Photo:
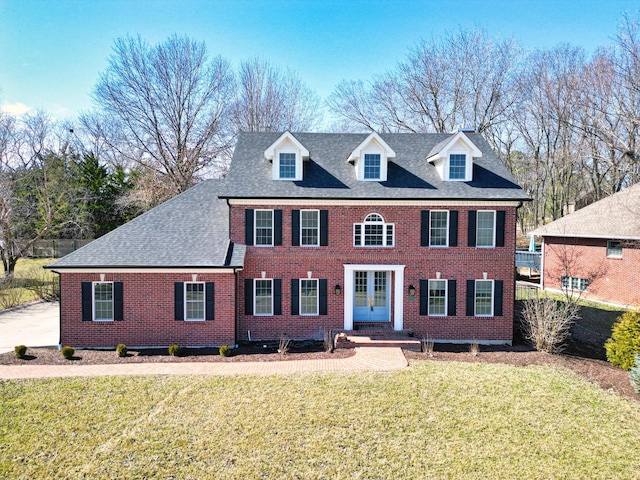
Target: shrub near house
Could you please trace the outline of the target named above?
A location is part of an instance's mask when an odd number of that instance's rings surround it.
[[[61,326],[63,341],[84,346],[115,346],[119,341],[134,346],[170,345],[203,346],[234,344],[239,340],[322,338],[327,329],[352,329],[359,324],[385,324],[396,330],[411,329],[416,335],[440,341],[477,341],[481,343],[510,343],[512,338],[514,286],[515,226],[516,209],[526,196],[480,134],[462,131],[450,134],[329,134],[243,133],[239,137],[227,179],[204,182],[49,266],[61,274]]]

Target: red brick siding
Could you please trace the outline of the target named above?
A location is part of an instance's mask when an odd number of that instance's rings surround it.
[[[623,242],[623,253],[622,258],[607,258],[607,240],[599,239],[584,239],[553,237],[546,237],[544,255],[544,284],[545,288],[561,289],[561,276],[566,275],[581,278],[597,277],[584,293],[583,297],[629,305],[640,305],[640,242]]]
[[[245,243],[245,208],[266,209],[279,209],[283,211],[283,247],[248,247],[244,269],[239,275],[239,339],[247,339],[250,330],[252,339],[277,339],[281,334],[294,338],[320,338],[324,328],[342,328],[344,324],[344,264],[383,264],[406,265],[403,293],[404,297],[404,327],[413,329],[416,335],[449,340],[478,340],[511,341],[513,324],[515,233],[515,207],[480,208],[450,207],[459,212],[458,225],[458,246],[447,248],[420,247],[420,223],[422,210],[448,209],[443,207],[353,206],[323,206],[313,207],[272,205],[268,206],[231,206],[231,235],[234,242]],[[419,299],[408,300],[408,286],[413,285],[419,290],[420,279],[434,279],[439,271],[442,279],[457,280],[457,317],[428,317],[419,315]],[[328,316],[311,317],[290,315],[290,279],[295,278],[307,278],[307,271],[312,271],[312,278],[326,278],[328,285]],[[244,315],[244,278],[259,278],[264,270],[267,278],[282,278],[282,315],[265,317]],[[467,228],[468,210],[496,209],[506,211],[505,246],[491,249],[467,247]],[[503,317],[466,317],[466,279],[483,279],[483,272],[487,272],[487,279],[504,280]],[[324,209],[329,210],[329,245],[325,247],[291,247],[291,209]],[[353,247],[353,224],[362,222],[367,215],[374,212],[381,214],[387,223],[395,223],[395,248]],[[340,297],[334,294],[335,284],[343,288]]]
[[[192,274],[146,273],[114,273],[105,275],[105,281],[123,282],[123,305],[124,321],[100,322],[82,321],[81,282],[101,281],[98,273],[61,273],[61,343],[77,348],[88,347],[115,347],[119,342],[131,346],[165,346],[175,343],[185,346],[218,346],[224,344],[235,345],[235,276],[229,273],[223,274],[198,273],[197,281],[215,282],[215,317],[213,321],[197,322],[174,321],[174,282],[192,282]]]

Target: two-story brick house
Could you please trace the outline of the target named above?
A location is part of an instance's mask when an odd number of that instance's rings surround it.
[[[124,343],[141,346],[164,345],[175,342],[193,346],[232,344],[242,339],[321,338],[327,329],[351,330],[360,323],[391,325],[394,330],[412,330],[416,336],[451,342],[508,343],[512,341],[516,210],[527,197],[481,135],[462,131],[450,134],[399,134],[243,133],[239,137],[228,176],[224,181],[207,181],[49,266],[61,275],[61,343],[78,346],[103,347]]]

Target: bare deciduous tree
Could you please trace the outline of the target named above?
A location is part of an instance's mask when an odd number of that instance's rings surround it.
[[[319,97],[310,89],[304,85],[297,74],[291,70],[282,71],[263,59],[256,57],[241,64],[239,68],[236,101],[233,107],[233,120],[237,131],[311,131],[317,127],[321,118],[321,105]]]
[[[105,135],[102,139],[121,156],[155,173],[174,195],[191,187],[203,171],[223,168],[229,153],[233,136],[229,124],[230,104],[229,99],[233,98],[234,78],[228,62],[219,57],[209,60],[205,45],[188,38],[173,36],[153,47],[140,38],[127,37],[116,40],[106,71],[102,74],[94,90],[93,96],[101,114],[108,115],[115,124],[116,137]],[[83,123],[95,131],[99,129],[93,115],[83,116]]]
[[[367,129],[380,131],[437,132],[449,132],[460,126],[471,126],[482,132],[503,121],[505,112],[513,101],[511,85],[516,69],[519,52],[512,40],[498,42],[493,40],[482,30],[462,30],[443,39],[436,38],[420,42],[394,70],[373,80],[367,89],[362,82],[341,82],[327,101],[333,113]]]

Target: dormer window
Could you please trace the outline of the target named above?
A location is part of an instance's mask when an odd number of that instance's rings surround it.
[[[380,180],[381,166],[381,154],[364,154],[364,180]]]
[[[427,158],[428,162],[433,163],[441,179],[445,181],[462,181],[467,182],[473,180],[473,166],[474,158],[478,158],[482,157],[482,153],[469,138],[464,132],[459,132],[444,140],[434,147]]]
[[[349,155],[348,161],[354,164],[357,179],[361,181],[387,181],[387,169],[388,159],[395,157],[395,153],[377,133],[373,132]]]
[[[309,159],[309,151],[289,132],[285,132],[272,144],[264,152],[265,157],[273,163],[272,170],[272,176],[273,180],[282,180],[299,181],[303,180],[303,160]]]
[[[279,178],[282,179],[292,179],[292,180],[296,178],[296,153],[279,153]]]
[[[466,176],[466,154],[449,154],[449,180],[464,180]]]

